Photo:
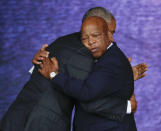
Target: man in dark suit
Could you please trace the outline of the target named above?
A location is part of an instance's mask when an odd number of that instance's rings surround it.
[[[39,131],[58,130],[56,131],[70,130],[70,122],[71,110],[73,106],[73,103],[71,103],[71,99],[63,94],[51,88],[49,88],[47,92],[46,91],[32,112],[26,125],[25,131]],[[88,75],[92,68],[93,62],[93,58],[90,54],[87,49],[83,47],[76,50],[70,46],[71,47],[67,47],[61,48],[65,50],[59,51],[61,53],[55,57],[59,58],[58,59],[60,67],[60,71],[65,73],[75,78],[84,80]],[[81,103],[81,107],[85,110],[89,112],[97,113],[98,114],[102,112],[106,113],[108,114],[104,116],[108,119],[118,120],[126,114],[127,106],[127,100],[121,100],[116,98],[110,97],[107,98],[102,101],[102,100],[94,104],[92,102],[88,103]],[[116,114],[120,114],[120,117],[115,118],[111,118]],[[53,50],[52,52],[58,53],[57,52]],[[113,102],[110,104],[109,106],[109,102]]]
[[[82,42],[85,47],[89,49],[94,58],[98,59],[98,62],[94,66],[91,73],[85,81],[73,78],[61,72],[59,74],[59,67],[56,58],[52,58],[50,62],[49,58],[44,59],[42,64],[40,64],[41,68],[39,71],[44,77],[52,79],[53,84],[56,89],[61,91],[66,94],[78,100],[79,102],[76,106],[76,112],[74,126],[74,130],[79,131],[102,131],[106,130],[111,131],[111,130],[120,131],[137,131],[133,114],[125,115],[118,121],[113,121],[117,119],[105,119],[106,114],[102,111],[102,116],[98,115],[98,114],[85,111],[80,105],[79,103],[82,102],[96,101],[108,98],[109,97],[117,98],[121,100],[129,100],[133,93],[134,89],[134,83],[133,72],[130,64],[128,60],[121,50],[117,46],[115,43],[111,43],[108,37],[108,27],[106,21],[100,17],[95,16],[86,19],[82,25],[81,31],[81,35]],[[116,114],[112,116],[115,118],[120,117],[120,114]],[[49,75],[55,72],[56,76],[53,77]],[[114,103],[111,100],[109,103],[110,104]]]
[[[51,128],[57,130],[59,127],[57,123],[56,127],[53,126],[55,126],[54,122],[48,121],[47,123],[47,120],[49,120],[48,116],[47,114],[52,114],[50,111],[50,113],[46,110],[54,110],[55,107],[52,101],[53,98],[54,100],[54,94],[52,94],[52,91],[48,91],[41,99],[38,104],[35,108],[30,116],[29,120],[26,127],[26,131],[37,130],[50,130]],[[127,103],[122,101],[122,102],[117,100],[117,99],[112,97],[108,97],[108,98],[101,100],[80,104],[81,107],[88,112],[94,113],[100,115],[104,114],[103,117],[107,118],[105,119],[120,120],[124,115],[122,114],[126,114],[125,111],[127,108]],[[63,62],[63,65],[67,66],[66,70],[68,74],[69,75],[75,78],[81,79],[85,79],[91,68],[89,62],[90,64],[89,58],[86,62],[85,57],[87,58],[91,55],[87,56],[88,52],[84,52],[84,49],[78,49],[76,52],[74,50],[70,53],[69,47],[67,47],[63,49],[65,49],[66,53],[68,52],[69,54],[65,54],[64,52],[62,52],[58,55],[62,55],[61,59],[65,58],[67,58],[66,60],[62,60],[67,62]],[[107,18],[107,21],[111,21],[109,19],[112,17],[112,22],[114,18],[104,9],[99,7],[96,8],[91,9],[85,14],[89,14],[85,15],[83,20],[92,15],[100,15],[103,17]],[[33,61],[35,64],[39,64],[39,61],[36,60],[42,60],[42,56],[46,56],[48,52],[46,52],[43,47],[35,56]],[[113,33],[115,29],[115,20],[113,25],[113,23],[110,24],[110,33]],[[120,117],[115,117],[116,115],[114,114],[121,114]],[[62,64],[60,59],[58,59],[59,63],[59,65],[62,65]],[[41,118],[41,123],[45,122],[47,124],[39,124],[40,120]],[[119,105],[119,104],[123,106],[122,110]],[[86,74],[86,75],[82,77],[82,74]],[[78,34],[80,33],[77,33],[79,39],[80,36]],[[110,100],[111,104],[108,104]],[[134,112],[135,110],[136,109],[131,110]],[[52,53],[55,51],[57,50],[53,50]],[[102,13],[102,9],[103,11],[105,13]],[[113,37],[111,37],[112,39],[113,41]],[[124,113],[122,112],[124,109]],[[144,75],[142,74],[143,75],[138,75],[140,76]],[[72,55],[68,55],[71,54],[73,54]],[[48,119],[46,119],[44,118],[48,118]],[[76,38],[76,33],[75,36]]]
[[[47,108],[51,103],[47,101],[51,99],[52,98],[56,100],[51,104],[54,104],[53,108],[55,108],[53,114],[52,119],[51,117],[53,123],[55,122],[57,126],[55,130],[69,130],[70,127],[71,113],[73,106],[73,100],[69,97],[61,93],[56,91],[51,88],[52,86],[50,82],[42,77],[37,70],[40,67],[36,67],[34,70],[30,79],[25,86],[18,96],[15,102],[13,103],[4,117],[1,124],[1,128],[5,131],[20,131],[24,130],[24,127],[32,110],[35,105],[37,105],[34,110],[39,106],[44,103],[46,103],[46,104]],[[87,51],[86,50],[82,48],[82,45],[80,41],[80,33],[75,33],[70,35],[69,35],[59,38],[53,43],[49,46],[47,50],[50,51],[50,57],[55,56],[56,56],[61,64],[60,65],[60,71],[61,69],[63,73],[64,72],[68,71],[69,75],[74,76],[77,78],[83,79],[86,78],[87,74],[88,74],[91,67],[90,61],[93,62],[93,60],[90,56],[86,57],[88,53],[86,53]],[[64,65],[66,64],[71,56],[73,56],[74,55],[69,52],[80,52],[78,53],[82,55],[80,56],[87,59],[84,61],[89,61],[88,67],[86,64],[86,68],[82,67],[82,71],[77,68],[77,64],[74,68],[69,67],[68,65],[67,70]],[[126,101],[122,100],[113,99],[117,108],[122,108],[120,109],[115,109],[120,112],[126,113],[127,103]],[[91,106],[94,104],[86,104],[85,108],[89,111],[94,111],[98,112],[97,109],[99,110],[101,109]],[[111,108],[107,104],[102,110],[109,112],[110,112]],[[45,99],[43,99],[51,93],[49,92],[54,92],[54,95]],[[57,121],[59,121],[59,124],[63,123],[64,127],[59,128]],[[72,47],[67,52],[63,50],[69,47]],[[61,52],[64,52],[63,59],[61,56]],[[71,59],[70,63],[72,63],[71,61],[76,59],[76,57],[75,57]],[[106,103],[112,98],[110,98],[106,101],[103,102]],[[119,103],[125,103],[118,106],[117,104]],[[107,114],[107,117],[111,116]],[[37,104],[38,100],[40,102]],[[42,98],[42,94],[44,94],[43,96]],[[91,105],[89,106],[86,105]]]

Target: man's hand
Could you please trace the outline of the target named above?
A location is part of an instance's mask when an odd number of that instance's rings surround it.
[[[58,73],[59,68],[57,59],[54,57],[50,59],[48,58],[44,58],[42,62],[41,64],[40,62],[40,67],[42,68],[38,70],[45,78],[49,79],[50,78],[50,74],[51,72],[55,72],[57,75]]]
[[[133,72],[134,80],[135,81],[142,78],[146,76],[145,72],[148,70],[148,65],[146,63],[142,63],[140,64],[139,64],[135,66],[132,67]],[[129,62],[133,61],[132,60],[131,57],[128,58]]]
[[[143,63],[139,64],[135,66],[132,67],[134,77],[134,81],[135,81],[142,78],[146,76],[146,73],[145,73],[148,69],[148,65],[146,63]]]
[[[44,44],[41,48],[34,56],[32,62],[33,64],[40,65],[42,60],[45,58],[48,58],[49,54],[49,52],[45,50],[48,46],[48,44]]]
[[[133,113],[135,113],[137,109],[137,102],[135,96],[135,94],[133,94],[130,99],[131,107]]]

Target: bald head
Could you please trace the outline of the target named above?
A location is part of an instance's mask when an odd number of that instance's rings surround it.
[[[82,24],[81,29],[81,38],[83,45],[89,49],[92,53],[95,58],[97,58],[103,55],[105,52],[107,48],[110,43],[109,44],[108,31],[108,27],[106,21],[100,17],[94,16],[92,17],[90,17],[85,20]]]
[[[108,31],[109,29],[108,34],[109,38],[112,43],[114,41],[113,34],[115,33],[116,25],[116,21],[112,13],[106,9],[102,7],[95,7],[90,9],[85,13],[85,15],[83,17],[82,23],[83,22],[88,18],[93,16],[97,16],[103,18],[106,22],[108,25]]]
[[[89,28],[94,25],[95,26],[98,28],[102,29],[103,32],[106,33],[108,32],[108,26],[106,22],[103,18],[96,16],[94,16],[90,17],[85,20],[84,21],[82,24],[81,29],[82,33],[85,28]]]

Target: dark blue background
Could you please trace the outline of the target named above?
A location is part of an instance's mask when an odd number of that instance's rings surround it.
[[[142,62],[148,63],[149,67],[146,78],[137,81],[135,85],[135,91],[138,102],[138,109],[135,115],[137,126],[139,131],[157,131],[161,130],[161,61],[161,0],[89,0],[91,1],[83,0],[11,0],[1,0],[0,3],[0,120],[7,109],[16,97],[19,92],[30,76],[28,71],[32,65],[31,61],[33,56],[39,49],[43,43],[50,43],[58,37],[67,34],[78,31],[80,30],[81,20],[84,13],[90,8],[96,6],[102,6],[110,10],[116,18],[117,22],[117,27],[115,39],[118,44],[127,56],[133,57],[132,66]]]

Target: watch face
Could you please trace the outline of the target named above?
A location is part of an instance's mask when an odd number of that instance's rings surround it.
[[[55,77],[56,73],[55,72],[51,72],[50,74],[50,78],[51,78]]]

